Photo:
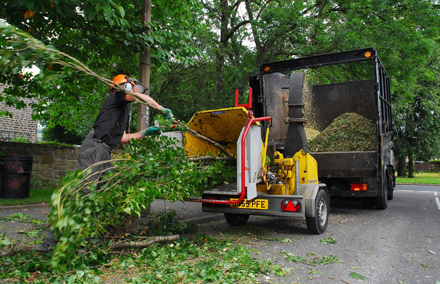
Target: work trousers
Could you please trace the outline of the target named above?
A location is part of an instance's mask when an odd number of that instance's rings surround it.
[[[106,163],[102,163],[95,165],[96,163],[103,162],[107,161],[111,159],[110,152],[110,148],[104,143],[94,138],[94,130],[92,129],[89,133],[86,138],[82,143],[79,155],[78,162],[78,169],[86,169],[93,165],[91,173],[87,174],[85,178],[85,182],[94,181],[99,182],[100,176],[106,172],[104,171],[112,166],[110,162]],[[84,193],[85,194],[89,193],[90,191],[86,189]]]
[[[111,159],[109,147],[104,143],[94,138],[94,130],[92,129],[89,133],[86,138],[82,143],[79,155],[78,162],[78,169],[86,169],[92,165],[99,162],[107,161]],[[92,167],[92,172],[85,177],[84,182],[94,181],[98,183],[102,174],[96,174],[100,172],[104,173],[107,168],[111,167],[111,163],[109,162]],[[53,231],[49,230],[48,234],[43,240],[42,246],[46,248],[49,247],[54,247],[57,245],[59,238],[56,238]],[[90,191],[87,187],[83,189],[83,195],[90,193]],[[99,184],[97,188],[100,188]]]

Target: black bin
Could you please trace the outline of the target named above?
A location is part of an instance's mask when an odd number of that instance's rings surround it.
[[[0,198],[5,199],[23,199],[29,197],[30,185],[30,177],[32,170],[33,156],[7,156],[5,157],[0,157],[0,171],[1,175],[0,184]]]

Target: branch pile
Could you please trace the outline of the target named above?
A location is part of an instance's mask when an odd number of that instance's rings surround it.
[[[201,161],[195,162],[187,160],[184,149],[175,146],[175,140],[165,136],[153,136],[138,140],[132,140],[117,159],[110,160],[112,166],[104,170],[95,170],[103,165],[98,163],[85,170],[67,174],[63,181],[63,186],[53,194],[51,204],[53,209],[49,215],[49,222],[53,231],[60,237],[53,254],[52,265],[56,267],[72,258],[77,250],[88,245],[87,239],[98,239],[112,227],[124,226],[127,219],[132,216],[139,217],[155,199],[162,198],[172,202],[188,200],[190,197],[199,196],[203,190],[225,181],[229,182],[235,178],[235,168],[226,166],[226,161]]]

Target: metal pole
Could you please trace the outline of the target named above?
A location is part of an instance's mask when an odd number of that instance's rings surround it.
[[[139,75],[139,79],[141,83],[150,88],[150,45],[147,45],[141,53],[140,56]],[[138,117],[137,130],[139,131],[144,129],[149,126],[149,108],[141,104],[138,104],[137,117]],[[149,24],[151,21],[151,12],[152,4],[151,0],[142,0],[142,20],[144,31],[150,34],[150,29]]]

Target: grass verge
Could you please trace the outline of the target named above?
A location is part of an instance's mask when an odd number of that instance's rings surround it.
[[[52,194],[56,188],[46,187],[48,188],[36,188],[30,189],[29,193],[29,197],[24,199],[0,199],[0,206],[24,205],[33,204],[45,203],[49,203]]]
[[[396,180],[397,183],[416,184],[436,185],[440,185],[440,173],[438,172],[418,172],[420,173],[415,173],[415,177],[414,178],[402,177],[397,177]]]

